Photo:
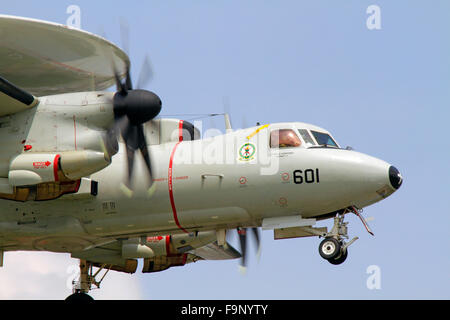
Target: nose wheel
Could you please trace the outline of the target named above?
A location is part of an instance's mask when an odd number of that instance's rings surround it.
[[[334,238],[330,237],[325,239],[320,243],[319,248],[319,252],[320,256],[329,262],[334,265],[338,265],[343,263],[347,259],[348,251],[341,242]]]
[[[348,254],[348,250],[344,250],[346,251],[341,251],[340,255],[336,256],[335,258],[329,259],[328,260],[331,264],[336,265],[342,264],[346,259]]]
[[[337,239],[331,237],[327,237],[329,238],[326,238],[320,243],[319,248],[319,254],[320,254],[322,258],[327,259],[325,260],[333,259],[339,255],[340,255],[341,249],[341,245]]]

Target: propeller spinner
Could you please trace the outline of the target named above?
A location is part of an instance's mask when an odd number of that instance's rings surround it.
[[[150,159],[147,143],[144,133],[144,123],[153,119],[160,113],[162,105],[160,98],[154,93],[150,91],[140,89],[132,90],[131,81],[129,77],[129,72],[127,72],[127,78],[125,84],[118,81],[117,86],[120,90],[114,96],[113,102],[115,119],[114,132],[116,136],[120,134],[125,142],[128,168],[128,175],[125,183],[126,191],[131,191],[132,187],[131,182],[134,165],[136,151],[140,150],[145,162],[146,167],[148,171],[150,184],[152,186],[152,175]]]
[[[108,131],[104,140],[105,151],[105,155],[109,158],[118,151],[118,136],[122,137],[126,147],[126,151],[128,171],[126,181],[122,184],[121,188],[128,196],[132,196],[132,177],[136,151],[139,150],[143,157],[147,170],[150,184],[149,189],[149,194],[153,194],[154,188],[149,151],[144,132],[144,123],[153,119],[160,113],[162,105],[161,99],[154,93],[150,91],[141,89],[153,76],[152,69],[147,55],[141,68],[138,80],[138,89],[133,89],[130,71],[130,65],[128,64],[125,71],[125,81],[121,82],[121,76],[117,70],[113,61],[111,60],[112,69],[113,68],[117,91],[114,95],[113,99],[114,125]],[[122,21],[121,30],[122,42],[126,52],[128,53],[129,44],[128,27],[126,23]]]
[[[122,184],[121,188],[128,196],[132,196],[132,177],[136,151],[139,150],[143,157],[146,166],[150,184],[149,189],[150,194],[154,192],[150,156],[144,132],[144,123],[153,119],[160,113],[162,105],[161,99],[154,93],[150,91],[139,89],[133,90],[129,67],[127,66],[125,82],[121,82],[119,74],[114,66],[114,73],[117,91],[114,95],[113,99],[114,125],[108,131],[106,135],[105,144],[106,154],[109,158],[118,151],[118,136],[122,137],[126,147],[126,151],[128,171],[126,181]],[[139,85],[148,81],[152,74],[147,58],[140,73],[139,81]]]

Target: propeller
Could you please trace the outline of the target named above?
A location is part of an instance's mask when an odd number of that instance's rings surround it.
[[[248,230],[250,229],[253,234],[253,236],[257,250],[257,257],[259,258],[261,251],[261,244],[259,232],[258,228],[252,227],[254,228],[237,228],[239,239],[241,251],[241,255],[240,268],[241,272],[244,273],[246,272],[247,252],[247,240]]]
[[[237,232],[239,237],[239,240],[241,251],[240,271],[244,273],[246,272],[247,252],[247,240],[248,230],[250,229],[253,234],[253,236],[257,250],[257,256],[259,260],[261,252],[261,242],[259,233],[259,229],[255,227],[250,228],[237,228]],[[231,114],[231,110],[228,97],[223,97],[224,112],[230,115]],[[242,129],[247,128],[247,122],[244,114],[241,120]]]
[[[132,176],[134,167],[136,151],[139,150],[143,157],[149,178],[150,183],[149,192],[154,191],[153,184],[150,156],[144,132],[144,123],[153,119],[160,113],[162,105],[161,99],[153,92],[146,90],[140,89],[151,80],[153,74],[148,57],[146,56],[139,75],[138,82],[138,89],[133,89],[129,63],[126,67],[125,74],[125,81],[121,82],[121,76],[117,70],[113,61],[111,60],[112,69],[113,68],[117,91],[114,95],[113,100],[114,124],[111,129],[107,131],[105,142],[106,155],[109,158],[118,151],[118,137],[121,136],[125,144],[128,170],[126,180],[121,187],[124,192],[131,197],[132,193]],[[121,33],[124,50],[127,52],[129,47],[128,42],[128,28],[121,22]]]

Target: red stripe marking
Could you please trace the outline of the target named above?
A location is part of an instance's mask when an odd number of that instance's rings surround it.
[[[78,192],[81,184],[81,180],[80,178],[77,182],[75,192],[74,190],[75,193]]]
[[[180,141],[175,145],[173,149],[170,157],[168,173],[168,182],[169,196],[172,209],[173,213],[174,220],[179,229],[180,229],[186,233],[188,233],[188,231],[183,228],[180,224],[178,219],[177,212],[174,201],[173,190],[173,177],[172,173],[173,169],[173,160],[176,150],[178,146],[182,141],[182,134],[179,137]],[[181,119],[180,121],[179,128],[182,128],[182,124],[183,122]],[[182,129],[179,131],[182,133]]]
[[[170,237],[168,234],[165,238],[166,252],[166,256],[170,256],[171,255],[170,250]]]
[[[179,142],[183,141],[183,120],[180,120],[179,123]]]
[[[61,155],[57,154],[54,159],[53,164],[53,169],[55,181],[59,181],[58,174],[58,164],[60,156]]]
[[[353,213],[359,217],[363,224],[366,229],[367,232],[373,236],[374,236],[374,234],[370,229],[367,223],[364,218],[354,206],[352,206]]]

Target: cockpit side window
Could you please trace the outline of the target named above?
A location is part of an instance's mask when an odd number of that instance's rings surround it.
[[[295,147],[299,147],[301,144],[300,138],[297,135],[294,130],[290,129],[278,129],[280,130],[275,130],[271,131],[270,140],[270,144],[271,148],[280,148]]]

